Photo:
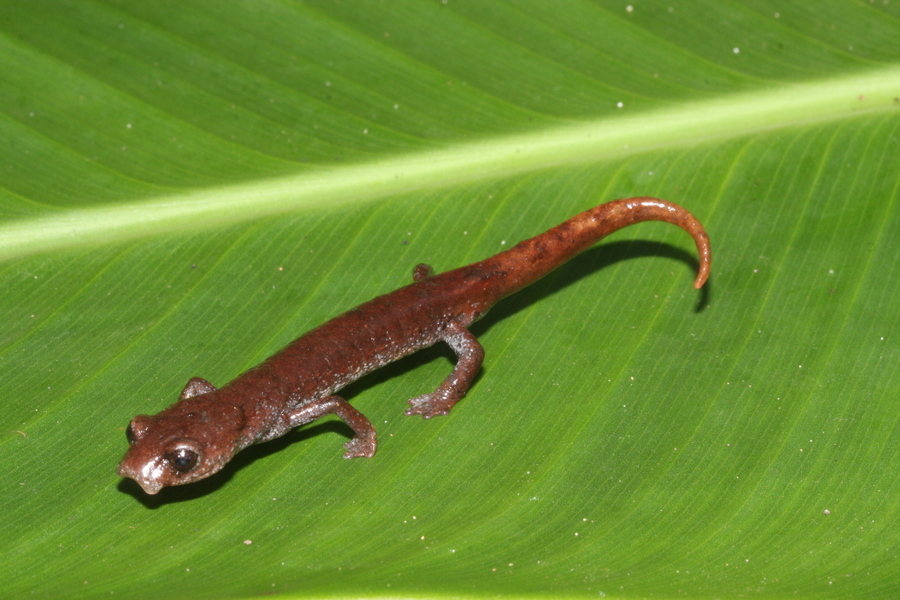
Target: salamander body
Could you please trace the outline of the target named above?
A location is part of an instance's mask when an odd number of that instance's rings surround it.
[[[485,350],[467,328],[503,298],[531,284],[614,231],[639,222],[655,220],[676,224],[694,237],[700,259],[695,287],[700,289],[709,275],[711,259],[708,237],[701,224],[684,208],[662,200],[644,197],[612,201],[590,209],[545,232],[485,260],[438,275],[424,263],[414,268],[412,284],[364,303],[305,334],[268,359],[219,389],[200,377],[189,380],[176,403],[154,416],[138,415],[131,421],[126,433],[130,445],[116,472],[135,481],[150,495],[165,487],[193,482],[219,471],[237,452],[250,445],[271,440],[327,414],[334,414],[348,424],[355,435],[346,445],[345,458],[372,457],[376,449],[376,432],[370,421],[335,392],[369,372],[437,342],[447,342],[459,359],[451,374],[431,393],[410,399],[406,414],[429,418],[445,414],[464,396],[482,364]]]

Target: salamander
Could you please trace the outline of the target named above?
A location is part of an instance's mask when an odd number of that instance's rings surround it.
[[[483,362],[484,349],[468,328],[501,299],[533,283],[612,232],[636,223],[654,220],[678,225],[693,237],[699,254],[699,270],[693,286],[699,289],[710,274],[711,254],[708,236],[700,223],[686,209],[664,200],[642,197],[611,201],[592,208],[539,235],[484,260],[440,274],[423,263],[413,269],[413,283],[365,303],[304,334],[277,353],[219,389],[199,376],[189,380],[176,403],[155,415],[137,415],[125,431],[129,447],[117,469],[118,476],[134,479],[147,494],[155,494],[165,487],[193,482],[216,473],[239,451],[252,444],[271,440],[331,413],[345,422],[355,434],[345,445],[345,458],[372,457],[376,450],[376,431],[370,421],[335,392],[366,374],[411,353],[443,341],[455,352],[458,360],[450,375],[431,393],[411,398],[406,414],[430,418],[446,414],[464,396]]]

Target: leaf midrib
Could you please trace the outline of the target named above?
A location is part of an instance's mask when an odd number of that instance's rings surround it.
[[[219,226],[286,212],[370,200],[431,187],[458,185],[552,167],[598,161],[661,148],[696,144],[707,140],[734,138],[772,130],[838,120],[866,114],[900,109],[896,91],[900,86],[900,66],[891,66],[860,75],[847,75],[808,83],[787,85],[760,91],[725,96],[702,102],[686,102],[672,108],[639,114],[618,116],[526,133],[453,144],[441,150],[429,150],[311,172],[306,167],[302,174],[147,198],[117,204],[69,210],[0,224],[0,261],[53,250],[136,238],[163,232]]]

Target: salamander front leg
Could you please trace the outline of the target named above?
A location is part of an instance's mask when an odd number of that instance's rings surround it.
[[[307,404],[290,414],[289,419],[291,428],[314,421],[327,414],[334,414],[342,420],[354,431],[355,437],[344,445],[347,450],[343,458],[350,458],[361,457],[370,458],[375,454],[377,443],[376,430],[368,419],[341,397],[332,395]]]
[[[457,353],[458,361],[450,376],[442,382],[435,392],[413,398],[408,401],[411,406],[404,414],[410,415],[420,414],[427,419],[436,416],[448,414],[450,410],[466,393],[482,364],[484,356],[484,349],[472,333],[460,325],[454,325],[447,328],[447,335],[443,340]]]

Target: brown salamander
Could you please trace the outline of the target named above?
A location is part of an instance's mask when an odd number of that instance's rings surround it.
[[[612,201],[588,210],[539,235],[483,261],[436,275],[429,265],[419,264],[413,271],[414,283],[360,305],[307,333],[276,354],[219,389],[200,377],[189,380],[177,402],[154,416],[138,415],[131,421],[126,433],[130,446],[119,465],[117,475],[134,479],[149,495],[167,486],[189,483],[218,472],[240,449],[281,436],[290,430],[329,414],[338,415],[356,434],[346,445],[345,458],[372,457],[376,449],[376,432],[370,421],[335,392],[358,378],[393,361],[443,340],[458,356],[456,367],[434,392],[410,399],[406,415],[443,416],[465,395],[481,365],[485,350],[467,328],[501,299],[533,283],[612,232],[635,223],[653,220],[676,224],[692,236],[699,252],[699,270],[694,286],[699,289],[709,276],[711,259],[708,237],[701,224],[683,207],[658,199],[643,197]]]

